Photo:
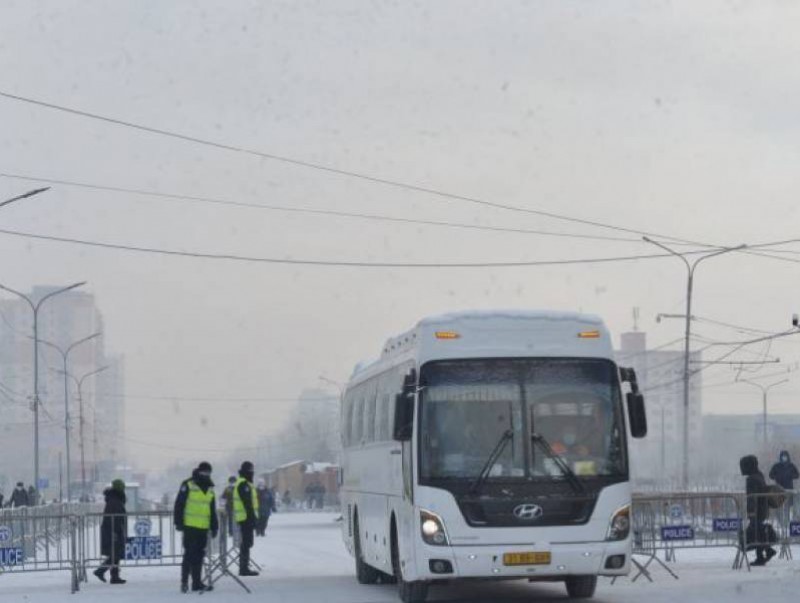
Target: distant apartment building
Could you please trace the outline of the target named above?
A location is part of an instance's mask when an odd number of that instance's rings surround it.
[[[647,348],[647,337],[645,332],[634,331],[621,334],[621,347],[616,353],[618,365],[632,367],[636,370],[640,388],[645,396],[648,421],[648,435],[644,440],[630,440],[632,474],[635,481],[644,482],[678,481],[682,475],[684,416],[683,384],[684,364],[684,352],[680,351]],[[690,475],[697,475],[701,468],[699,463],[703,437],[702,404],[702,374],[694,374],[690,379],[689,400],[689,433]],[[701,358],[699,352],[693,352],[690,356],[690,370],[696,369]]]
[[[91,293],[75,290],[54,297],[43,304],[39,313],[39,398],[40,476],[50,482],[44,494],[48,499],[58,496],[59,476],[66,480],[64,380],[62,356],[58,349],[65,351],[72,343],[95,333],[102,333],[98,337],[78,346],[69,354],[68,377],[71,423],[71,466],[73,485],[80,480],[80,433],[81,406],[75,381],[102,366],[110,366],[105,372],[85,379],[82,386],[83,400],[84,451],[89,481],[97,475],[97,461],[122,454],[117,438],[109,438],[110,434],[122,435],[124,428],[124,358],[109,355],[106,350],[102,316]],[[30,483],[33,476],[33,324],[31,308],[24,300],[5,294],[0,300],[0,417],[0,432],[5,452],[0,458],[0,488],[18,480]],[[26,294],[36,302],[56,287],[38,286]]]

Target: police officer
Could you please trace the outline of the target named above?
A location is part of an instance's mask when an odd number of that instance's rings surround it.
[[[213,589],[202,582],[202,564],[205,556],[209,530],[214,539],[219,529],[213,485],[211,478],[212,466],[206,462],[201,462],[193,472],[192,477],[182,482],[174,507],[174,521],[176,529],[183,532],[183,541],[184,553],[181,570],[181,591],[185,593],[189,590],[188,582],[190,574],[192,579],[191,590],[200,592]]]
[[[239,566],[239,576],[257,576],[259,573],[250,569],[250,550],[254,542],[254,533],[259,511],[259,503],[257,494],[253,485],[254,475],[254,466],[252,462],[246,461],[240,466],[239,477],[236,481],[233,492],[233,502],[234,520],[238,524],[241,536]]]

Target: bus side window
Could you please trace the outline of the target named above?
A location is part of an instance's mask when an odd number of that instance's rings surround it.
[[[351,433],[352,433],[353,396],[352,390],[349,390],[346,394],[343,400],[342,415],[342,421],[343,429],[341,434],[343,447],[349,447],[352,443]]]
[[[364,396],[364,409],[363,413],[364,421],[364,430],[362,436],[363,443],[370,443],[375,441],[375,425],[376,403],[376,379],[374,378],[365,383]]]
[[[360,444],[362,440],[364,399],[362,386],[358,386],[354,398],[351,426],[351,445],[356,446]]]

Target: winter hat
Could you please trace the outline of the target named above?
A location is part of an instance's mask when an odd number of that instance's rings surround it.
[[[212,471],[212,467],[210,463],[204,461],[200,463],[199,464],[197,468],[199,472],[208,473],[210,474]]]
[[[112,481],[111,485],[113,490],[124,492],[125,488],[125,482],[121,479],[117,478]]]

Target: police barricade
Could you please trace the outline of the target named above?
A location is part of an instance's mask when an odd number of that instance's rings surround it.
[[[62,570],[70,572],[73,593],[77,590],[78,572],[78,514],[86,508],[85,504],[74,503],[72,504],[56,504],[0,510],[0,573],[14,573]]]
[[[119,565],[120,569],[151,567],[180,566],[183,558],[182,533],[175,529],[173,512],[161,510],[133,513],[124,516],[95,513],[85,514],[79,518],[79,576],[82,581],[88,581],[87,570],[107,566]],[[227,569],[238,555],[228,534],[227,520],[223,512],[218,512],[220,529],[219,538],[209,540],[206,555],[205,573],[211,584],[224,575],[234,577]],[[104,519],[112,526],[119,525],[119,530],[110,529],[110,539],[102,546],[102,527]]]
[[[633,499],[632,526],[634,556],[644,557],[644,562],[633,561],[638,571],[634,576],[634,581],[643,575],[652,582],[649,567],[655,562],[677,579],[677,575],[665,562],[676,561],[676,550],[730,547],[735,558],[731,566],[735,568],[747,563],[742,537],[745,500],[742,494],[728,493],[670,493],[655,495],[635,495]],[[663,553],[664,561],[658,558],[659,553]]]

